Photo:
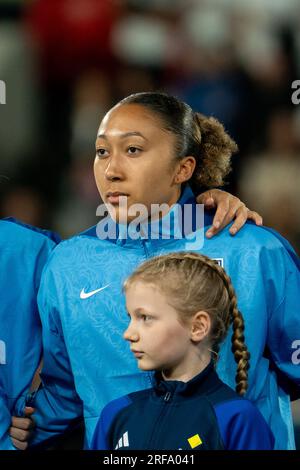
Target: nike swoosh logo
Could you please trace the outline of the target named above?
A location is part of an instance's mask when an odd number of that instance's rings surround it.
[[[82,291],[80,293],[80,298],[82,299],[86,299],[105,289],[109,286],[109,284],[105,286],[95,290],[87,293],[83,287]]]

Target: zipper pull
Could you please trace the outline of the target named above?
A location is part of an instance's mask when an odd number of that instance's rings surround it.
[[[171,397],[171,392],[167,392],[164,397],[164,401],[166,402],[170,402],[169,401]]]
[[[37,391],[34,391],[30,393],[27,393],[25,400],[25,406],[28,407],[34,407],[34,401]]]

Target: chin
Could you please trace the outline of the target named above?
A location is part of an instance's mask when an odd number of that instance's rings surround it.
[[[147,365],[138,363],[138,367],[140,370],[147,371],[152,371],[156,369],[153,365],[151,366],[152,365]]]
[[[109,209],[109,214],[112,219],[113,220],[118,224],[128,224],[128,215],[122,211],[119,210],[118,206],[114,206],[110,208]]]

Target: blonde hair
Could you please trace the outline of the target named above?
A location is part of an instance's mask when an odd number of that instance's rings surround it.
[[[168,299],[169,304],[175,308],[181,320],[185,321],[199,311],[204,311],[208,313],[212,322],[211,330],[209,336],[212,343],[213,352],[218,353],[220,344],[225,338],[231,323],[233,328],[232,339],[232,351],[237,364],[236,383],[236,390],[241,396],[245,393],[248,386],[247,382],[250,356],[244,341],[244,320],[238,309],[236,295],[229,276],[215,261],[203,255],[190,252],[178,252],[152,258],[137,268],[126,281],[124,285],[125,292],[133,284],[138,281],[156,285]]]

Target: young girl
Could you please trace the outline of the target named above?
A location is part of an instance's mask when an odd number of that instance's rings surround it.
[[[154,258],[141,265],[125,282],[126,301],[130,324],[123,337],[130,342],[130,348],[137,360],[139,368],[145,371],[156,370],[153,388],[129,394],[110,403],[103,410],[94,435],[92,449],[186,449],[205,450],[226,449],[230,450],[273,449],[274,441],[273,436],[263,417],[250,401],[241,398],[247,388],[247,376],[249,354],[244,343],[244,321],[237,307],[237,300],[230,279],[216,262],[205,256],[187,252],[179,252]],[[236,382],[236,393],[220,380],[214,369],[214,363],[218,355],[219,347],[231,323],[233,327],[232,350],[237,365]]]

